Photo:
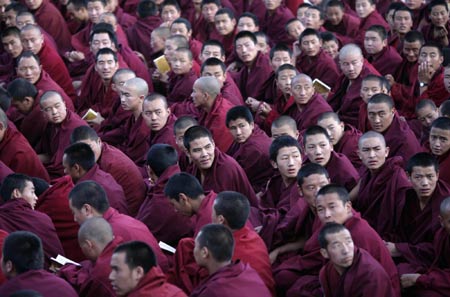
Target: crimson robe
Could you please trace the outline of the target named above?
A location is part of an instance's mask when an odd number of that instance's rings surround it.
[[[444,154],[440,156],[436,156],[439,162],[439,178],[449,184],[450,184],[450,150]]]
[[[34,177],[38,177],[46,181],[50,181],[49,175],[33,149],[27,140],[16,128],[8,127],[0,143],[0,160],[12,170],[17,173],[22,173]]]
[[[38,95],[40,99],[40,97],[44,92],[49,91],[56,91],[60,94],[63,99],[65,103],[67,108],[73,111],[75,110],[74,105],[74,103],[71,97],[67,94],[65,89],[64,89],[52,79],[52,77],[45,70],[41,70],[41,75],[37,82],[36,81],[35,86],[38,91],[42,91],[42,94]]]
[[[266,33],[270,40],[270,44],[274,45],[281,42],[289,45],[292,43],[290,37],[285,29],[286,23],[295,17],[291,10],[289,10],[283,3],[273,11],[267,11],[261,25],[261,31]]]
[[[113,92],[112,107],[110,111],[100,125],[96,130],[98,135],[103,141],[116,146],[122,143],[124,138],[121,128],[126,122],[129,118],[133,116],[132,112],[122,108],[119,95]]]
[[[118,51],[123,58],[123,59],[129,67],[129,68],[135,72],[137,77],[144,79],[147,83],[148,89],[150,93],[154,91],[152,80],[147,66],[138,56],[128,45],[120,44]]]
[[[198,77],[192,69],[187,73],[179,75],[172,72],[173,71],[169,72],[169,82],[167,88],[167,98],[169,105],[178,102],[189,101],[191,97],[193,86]]]
[[[174,210],[168,199],[164,194],[164,187],[171,176],[180,172],[178,165],[174,165],[167,168],[158,179],[155,184],[149,190],[146,198],[142,204],[136,217],[136,218],[144,223],[158,240],[163,241],[175,247],[181,238],[190,236],[193,234],[192,223],[189,218]]]
[[[64,175],[64,169],[62,165],[62,161],[65,149],[70,145],[70,137],[74,129],[80,126],[87,126],[86,122],[83,120],[76,114],[68,109],[66,117],[61,124],[48,123],[45,131],[35,151],[39,154],[48,154],[51,162],[44,164],[51,178],[60,177]]]
[[[269,153],[269,149],[272,141],[256,124],[249,138],[243,143],[238,143],[234,141],[226,153],[235,159],[241,166],[245,172],[256,194],[257,193],[263,190],[273,173],[273,169],[270,162]]]
[[[132,160],[126,156],[123,152],[116,148],[111,146],[106,143],[102,143],[102,149],[100,157],[97,162],[100,169],[112,175],[115,180],[122,188],[126,198],[127,208],[131,216],[135,216],[146,195],[146,187],[139,170]]]
[[[396,108],[401,115],[410,118],[415,118],[415,100],[413,99],[414,95],[414,85],[418,78],[418,63],[416,62],[411,63],[404,57],[402,63],[398,67],[396,71],[393,75],[396,82],[395,84],[391,86],[391,95],[394,100]]]
[[[343,44],[351,43],[357,35],[360,24],[360,19],[357,17],[352,15],[345,12],[343,16],[342,21],[337,25],[333,25],[327,20],[325,21],[323,26],[326,30],[334,33],[335,35],[341,42]]]
[[[253,207],[258,207],[258,200],[248,179],[242,167],[231,157],[222,152],[217,147],[214,153],[215,155],[213,163],[211,167],[203,172],[195,165],[193,164],[192,168],[189,169],[189,173],[197,177],[201,182],[201,174],[204,178],[202,184],[205,191],[213,190],[217,193],[224,191],[236,191],[246,196]]]
[[[296,60],[296,67],[299,71],[308,75],[313,80],[317,78],[326,84],[332,89],[333,89],[338,80],[340,73],[336,64],[331,56],[320,49],[317,55],[312,57],[307,55],[304,51]]]
[[[333,150],[337,153],[341,153],[347,157],[356,169],[360,168],[362,164],[361,160],[358,155],[358,143],[359,139],[362,135],[361,131],[357,130],[357,129],[350,125],[346,124],[344,127],[344,132],[342,138],[333,146]]]
[[[166,277],[159,267],[152,267],[139,282],[135,288],[127,294],[127,297],[140,297],[144,296],[163,297],[188,297],[182,290],[175,286],[167,282]]]
[[[407,176],[403,168],[403,160],[399,157],[393,157],[386,160],[384,165],[372,174],[366,167],[361,175],[360,186],[357,199],[354,202],[355,208],[361,211],[362,215],[377,232],[382,236],[393,232],[398,224],[400,218],[401,210],[404,205],[405,193],[411,186]]]
[[[2,252],[4,239],[8,236],[8,233],[6,231],[2,230],[0,230],[0,259],[2,256]],[[6,280],[6,279],[2,271],[0,269],[0,287]]]
[[[288,185],[285,184],[281,175],[277,172],[270,179],[267,183],[266,187],[262,193],[260,200],[260,206],[263,208],[270,208],[283,209],[283,212],[287,212],[290,206],[290,200],[291,190],[297,186],[295,180]]]
[[[127,207],[125,195],[122,188],[114,179],[110,174],[100,169],[98,164],[96,164],[83,175],[77,182],[78,183],[89,180],[97,182],[105,190],[110,206],[116,209],[121,213],[128,214],[128,209]]]
[[[46,297],[60,297],[63,291],[65,297],[77,297],[78,295],[71,285],[62,279],[51,273],[42,269],[40,270],[30,270],[20,274],[9,280],[0,287],[0,296],[8,296],[17,291],[27,289],[36,291]]]
[[[137,20],[136,16],[133,16],[133,15],[126,12],[119,6],[117,6],[114,12],[113,12],[117,19],[117,21],[123,29],[125,31],[129,28],[133,26],[136,22]]]
[[[428,83],[428,87],[426,91],[419,95],[419,91],[420,87],[419,85],[419,81],[417,80],[414,85],[414,93],[419,98],[414,102],[418,103],[422,99],[429,99],[433,100],[436,106],[440,106],[443,102],[449,98],[450,94],[444,84],[444,70],[442,65],[433,75],[430,82]]]
[[[210,191],[205,193],[205,197],[204,198],[201,202],[199,209],[196,214],[195,218],[194,233],[194,238],[199,233],[202,227],[208,224],[212,224],[212,211],[215,199],[217,195],[214,191]]]
[[[160,26],[162,22],[160,16],[148,16],[144,18],[138,18],[136,22],[130,27],[126,29],[126,33],[128,38],[130,47],[134,50],[139,52],[143,54],[146,59],[148,63],[153,60],[151,55],[153,51],[150,45],[150,36],[152,31]]]
[[[5,178],[9,175],[15,173],[12,170],[1,161],[0,162],[0,184],[2,183]]]
[[[385,46],[379,53],[373,55],[367,54],[366,58],[379,73],[384,76],[388,74],[393,75],[402,62],[402,58],[398,52],[393,47],[389,46]]]
[[[332,262],[328,262],[320,271],[320,281],[324,292],[324,296],[333,296],[337,297],[344,296],[362,296],[366,297],[391,296],[395,295],[394,291],[390,283],[390,279],[383,267],[366,251],[355,246],[353,261],[351,266],[346,269],[342,275],[338,273]]]
[[[154,144],[160,143],[165,144],[171,145],[172,147],[177,148],[176,141],[174,134],[174,127],[173,129],[174,124],[177,119],[177,118],[174,114],[170,114],[165,125],[158,131],[152,131],[150,132],[149,141],[149,147],[150,147]]]
[[[425,40],[428,42],[432,42],[437,44],[441,46],[442,47],[447,47],[449,46],[450,36],[450,23],[448,20],[444,28],[441,27],[437,28],[434,24],[430,23],[422,27],[421,31]],[[446,36],[440,36],[440,34],[436,35],[434,31],[435,29],[445,30],[446,32]]]
[[[114,235],[122,238],[124,242],[135,241],[141,241],[147,243],[152,249],[156,256],[157,262],[160,267],[165,271],[168,271],[169,266],[167,258],[163,253],[160,248],[156,239],[146,226],[140,221],[129,216],[124,214],[121,214],[115,209],[111,207],[103,214],[103,218],[110,224],[113,231]]]
[[[50,257],[56,257],[58,254],[65,255],[60,241],[57,235],[55,228],[50,218],[45,214],[32,209],[30,204],[24,199],[19,198],[17,199],[11,199],[4,203],[0,207],[0,229],[4,230],[10,233],[16,231],[29,231],[35,233],[42,241],[44,253],[44,259],[46,266],[49,264]]]
[[[383,26],[386,30],[388,33],[390,30],[390,28],[388,24],[385,20],[383,16],[376,10],[375,10],[363,19],[360,20],[360,25],[358,29],[358,33],[356,37],[355,38],[355,43],[362,47],[363,47],[364,43],[365,33],[369,27],[370,28],[373,25],[379,25]]]
[[[235,26],[235,28],[232,32],[225,36],[220,34],[216,29],[211,32],[209,36],[209,39],[216,40],[220,42],[223,46],[225,51],[225,57],[226,59],[224,63],[228,65],[236,60],[236,56],[234,48],[234,43],[235,37],[237,33],[237,29]]]
[[[222,96],[232,103],[232,104],[237,106],[240,105],[244,105],[244,101],[243,99],[240,91],[236,84],[230,75],[227,75],[227,76],[221,89],[221,92]]]

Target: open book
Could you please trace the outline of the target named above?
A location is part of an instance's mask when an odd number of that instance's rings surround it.
[[[165,56],[166,55],[163,55],[153,60],[154,63],[160,73],[165,73],[170,71],[171,69],[169,64]]]
[[[82,119],[87,121],[94,120],[97,116],[97,112],[96,112],[90,108],[89,109],[83,116]]]
[[[63,256],[58,254],[56,258],[52,257],[50,259],[55,262],[61,265],[69,264],[73,264],[77,266],[81,266],[80,264],[69,259]]]
[[[317,78],[313,80],[313,86],[317,93],[322,94],[323,94],[327,93],[331,91],[331,87],[326,84]]]

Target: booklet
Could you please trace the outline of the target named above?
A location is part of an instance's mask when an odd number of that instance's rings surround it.
[[[89,109],[83,116],[82,119],[87,121],[94,120],[97,116],[98,115],[97,112],[96,112],[90,108]]]
[[[73,264],[77,266],[81,266],[80,264],[69,259],[59,254],[58,254],[56,258],[52,257],[50,259],[55,262],[61,265],[69,264]]]
[[[313,86],[318,93],[322,94],[327,93],[331,91],[331,87],[330,87],[326,84],[317,78],[313,80]]]
[[[163,55],[153,60],[154,63],[160,73],[165,73],[170,71],[171,69],[167,59],[166,59],[165,55]]]
[[[160,248],[164,250],[174,254],[176,251],[177,250],[173,247],[161,241],[158,243]]]

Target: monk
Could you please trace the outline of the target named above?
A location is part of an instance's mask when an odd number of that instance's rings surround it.
[[[321,32],[322,42],[322,47],[325,52],[333,58],[337,65],[340,46],[339,40],[336,37],[333,33],[329,32]]]
[[[208,40],[204,42],[203,43],[199,57],[199,58],[202,63],[206,61],[208,58],[212,58],[213,57],[225,62],[226,57],[225,52],[223,45],[219,42],[215,40]]]
[[[323,257],[330,261],[320,270],[320,280],[325,296],[335,296],[336,294],[340,296],[394,296],[395,292],[390,281],[389,277],[383,267],[365,250],[355,246],[351,235],[348,229],[343,225],[336,223],[327,223],[321,230],[319,234],[320,250]]]
[[[226,125],[234,140],[227,152],[227,154],[231,156],[239,163],[246,173],[253,188],[256,193],[263,191],[268,181],[272,176],[272,168],[270,164],[269,151],[271,140],[254,122],[253,117],[249,109],[244,106],[235,106],[228,111],[226,117]]]
[[[181,17],[176,19],[172,22],[172,23],[170,27],[170,34],[173,35],[182,35],[188,40],[189,44],[189,48],[193,54],[193,58],[197,63],[201,64],[201,61],[199,57],[201,52],[202,44],[201,42],[196,39],[192,37],[192,26],[190,22],[186,19]]]
[[[279,117],[274,121],[273,122],[271,126],[271,132],[272,140],[273,140],[281,136],[287,135],[290,136],[295,139],[299,139],[300,135],[295,120],[293,119],[289,116],[284,115]]]
[[[29,289],[35,290],[44,296],[60,296],[62,290],[67,297],[74,297],[78,296],[74,289],[65,281],[51,273],[44,270],[44,257],[42,240],[34,233],[26,231],[18,231],[12,233],[6,237],[3,246],[2,267],[5,267],[4,273],[8,280],[7,282],[0,286],[0,294],[3,296],[9,296],[13,293],[20,290]]]
[[[325,20],[325,16],[321,8],[315,5],[311,5],[309,6],[304,8],[304,15],[302,19],[303,19],[305,27],[319,31],[323,30],[322,25],[324,24]]]
[[[393,20],[393,29],[388,39],[388,44],[396,49],[398,53],[401,53],[406,34],[412,30],[413,24],[413,12],[406,6],[402,5],[395,9],[392,16]]]
[[[326,19],[323,26],[326,30],[334,33],[338,39],[347,43],[357,36],[360,23],[360,20],[355,16],[345,11],[344,3],[340,1],[333,0],[328,2],[325,9]]]
[[[425,39],[429,42],[433,42],[437,44],[442,47],[449,47],[449,40],[450,36],[448,32],[450,28],[450,23],[448,15],[448,8],[445,3],[440,0],[436,0],[431,2],[430,2],[427,8],[429,12],[430,24],[423,26],[421,30],[423,34]]]
[[[197,177],[206,191],[213,190],[217,193],[226,190],[233,190],[243,194],[249,199],[251,206],[258,207],[259,203],[248,179],[242,167],[231,157],[222,152],[216,147],[211,133],[205,127],[199,126],[195,126],[190,128],[185,132],[183,141],[188,155],[193,162],[193,166],[189,168],[189,173]]]
[[[294,18],[292,11],[287,8],[283,2],[279,1],[265,3],[266,9],[267,12],[265,18],[261,20],[261,30],[267,34],[270,40],[271,44],[281,43],[279,42],[289,43],[291,40],[285,29],[285,25],[290,19]]]
[[[340,120],[339,115],[333,112],[325,112],[318,117],[317,124],[327,130],[331,141],[333,145],[333,149],[336,153],[340,153],[346,156],[351,161],[353,165],[356,169],[360,168],[361,164],[362,164],[357,152],[358,152],[358,142],[359,138],[362,134],[360,131],[350,125],[344,123]]]
[[[146,195],[146,187],[139,170],[131,159],[118,149],[102,141],[93,129],[87,126],[82,126],[75,129],[71,135],[71,144],[82,142],[88,144],[94,152],[96,162],[101,170],[112,175],[114,179],[123,189],[126,199],[127,207],[131,216],[136,215]]]
[[[419,141],[423,148],[427,150],[429,149],[429,136],[431,125],[439,116],[439,110],[433,101],[429,99],[422,99],[417,103],[415,111],[416,115],[421,124],[421,135]]]
[[[255,295],[263,297],[271,296],[271,294],[258,274],[249,264],[244,264],[239,261],[233,264],[232,259],[235,242],[232,232],[226,227],[218,224],[213,224],[203,227],[197,236],[195,242],[194,256],[198,265],[204,267],[208,270],[209,276],[201,285],[194,290],[190,296],[194,297],[201,296],[212,296],[218,292],[222,295],[246,294],[251,291]]]
[[[143,242],[137,241],[130,242],[121,244],[115,248],[110,261],[111,270],[109,277],[112,287],[117,296],[127,296],[131,297],[144,296],[152,296],[163,295],[169,297],[187,297],[187,295],[180,289],[167,282],[164,274],[159,267],[159,262],[156,258],[155,253],[149,245]],[[136,280],[132,275],[137,275]],[[124,275],[124,271],[130,272]]]
[[[188,155],[185,147],[183,141],[184,135],[187,130],[188,129],[193,126],[197,126],[198,122],[192,117],[188,116],[184,116],[177,119],[174,124],[173,128],[174,128],[173,132],[175,137],[177,146],[176,147],[179,154],[179,164],[181,171],[187,171],[187,169],[192,163]]]
[[[214,31],[215,27],[214,21],[214,17],[216,13],[222,6],[221,1],[213,0],[206,0],[201,2],[200,7],[200,12],[201,16],[197,16],[192,19],[191,22],[193,25],[194,37],[201,42],[204,42],[210,39],[210,34]]]
[[[237,19],[237,28],[239,32],[242,31],[249,31],[254,33],[260,31],[259,23],[259,19],[254,13],[248,12],[243,12]]]
[[[154,236],[142,222],[124,214],[120,214],[117,210],[110,206],[107,194],[102,186],[95,181],[89,180],[77,184],[70,192],[68,197],[70,208],[74,214],[73,218],[77,223],[81,225],[87,220],[94,217],[103,217],[111,226],[113,233],[116,237],[120,236],[126,242],[137,240],[145,242],[151,246],[157,257],[159,265],[164,271],[168,271],[168,264],[167,259],[160,249]]]
[[[40,106],[48,122],[46,129],[39,143],[35,149],[40,159],[46,168],[51,178],[63,176],[64,172],[64,169],[62,165],[63,154],[64,150],[70,142],[70,135],[75,128],[86,125],[86,124],[78,115],[67,109],[65,104],[60,94],[54,91],[47,91],[40,97]]]
[[[1,33],[1,39],[4,52],[1,59],[2,63],[0,67],[0,77],[2,81],[10,81],[14,77],[15,59],[23,52],[23,47],[20,38],[20,30],[15,27],[8,27],[10,28],[3,29]]]
[[[411,188],[411,184],[403,170],[404,162],[400,157],[394,157],[387,159],[389,151],[383,136],[377,132],[373,131],[369,131],[362,135],[358,142],[359,151],[358,153],[361,158],[364,168],[361,174],[361,179],[357,187],[358,191],[356,200],[354,200],[355,207],[369,223],[382,237],[393,232],[398,225],[406,191]]]
[[[218,10],[214,16],[215,30],[210,33],[209,39],[213,39],[221,42],[224,48],[226,58],[225,63],[228,65],[235,60],[234,44],[234,40],[237,33],[236,23],[236,19],[233,11],[229,8],[225,7]]]
[[[173,21],[181,16],[181,8],[177,1],[169,0],[167,0],[160,3],[159,8],[161,12],[161,17],[163,21],[163,26],[166,26],[170,28],[171,25]]]
[[[433,122],[431,126],[430,135],[429,139],[431,152],[434,156],[438,159],[440,168],[440,179],[450,184],[450,173],[448,169],[448,165],[450,161],[450,146],[448,142],[450,139],[450,119],[445,117],[440,117]]]
[[[355,0],[355,10],[357,15],[360,19],[360,24],[358,30],[358,34],[355,38],[355,43],[361,46],[364,44],[364,35],[368,28],[374,25],[380,25],[384,27],[387,31],[390,29],[388,24],[383,17],[377,10],[375,1],[369,0]]]

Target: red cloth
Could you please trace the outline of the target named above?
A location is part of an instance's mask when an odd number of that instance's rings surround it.
[[[3,181],[5,177],[6,178],[9,174],[15,173],[12,170],[1,161],[0,162],[0,185]]]
[[[128,209],[127,207],[125,195],[122,188],[114,179],[110,174],[100,169],[97,164],[86,172],[87,173],[76,182],[79,183],[83,181],[91,180],[96,182],[102,186],[106,193],[110,206],[116,209],[121,213],[128,214]]]
[[[358,29],[358,33],[356,37],[355,38],[355,43],[363,47],[364,43],[365,33],[369,27],[370,28],[373,25],[379,25],[383,26],[386,30],[388,33],[390,30],[390,28],[388,24],[385,20],[383,16],[376,10],[373,11],[373,12],[369,14],[366,18],[362,19],[361,19],[359,28]]]
[[[422,93],[416,100],[417,104],[421,99],[429,99],[433,100],[436,106],[440,106],[443,102],[449,98],[450,94],[444,84],[444,68],[440,67],[434,74],[429,83],[427,90]],[[415,83],[414,88],[415,94],[418,95],[419,93],[419,84],[418,79]]]
[[[169,72],[169,81],[168,85],[167,98],[169,105],[177,102],[190,101],[193,86],[198,77],[196,73],[191,69],[189,72],[181,75],[178,75],[172,72]]]
[[[122,143],[124,136],[121,132],[121,128],[125,123],[132,115],[131,111],[124,110],[121,105],[120,99],[119,95],[113,92],[112,107],[106,118],[96,130],[99,137],[104,141],[110,144],[114,145],[118,145]]]
[[[74,107],[74,103],[70,96],[67,94],[65,89],[55,82],[45,70],[42,70],[41,75],[39,79],[35,84],[35,86],[38,91],[42,91],[42,93],[38,95],[40,97],[44,92],[49,91],[57,91],[62,97],[65,103],[67,108],[73,111],[75,110]]]
[[[193,234],[192,223],[188,217],[176,212],[166,196],[164,194],[164,189],[165,185],[171,176],[180,172],[178,165],[174,165],[169,167],[168,167],[158,179],[155,185],[151,187],[147,194],[147,196],[140,208],[136,218],[144,223],[158,240],[163,241],[170,245],[175,246],[181,238],[190,236]]]
[[[358,143],[359,139],[362,134],[361,132],[352,126],[346,124],[344,127],[344,133],[342,137],[338,143],[334,145],[333,149],[336,153],[340,153],[346,156],[351,162],[356,169],[360,168],[362,164],[361,160],[358,155]]]
[[[176,139],[175,139],[173,127],[175,122],[177,118],[174,114],[170,114],[165,125],[158,131],[152,131],[150,132],[149,141],[149,145],[150,147],[154,144],[160,143],[165,144],[171,145],[172,147],[177,148]]]
[[[231,103],[220,94],[218,94],[209,112],[202,110],[201,114],[198,120],[199,125],[203,126],[210,130],[214,140],[215,144],[221,151],[225,152],[229,149],[233,142],[233,138],[226,125],[226,115],[228,111],[233,107],[232,103]]]
[[[42,296],[51,297],[60,297],[63,291],[65,297],[77,297],[78,295],[72,287],[67,282],[51,273],[44,270],[29,270],[29,271],[22,273],[6,282],[3,286],[0,286],[0,296],[9,296],[13,293],[17,291],[27,289],[32,290],[39,292]]]
[[[126,138],[122,144],[117,147],[124,152],[130,159],[134,161],[137,166],[141,168],[145,165],[146,159],[146,155],[150,147],[147,139],[148,139],[150,132],[150,128],[146,124],[141,114],[137,119],[133,116],[129,117],[122,129],[122,135],[126,135]]]
[[[371,173],[366,167],[361,175],[360,186],[357,199],[354,204],[356,209],[360,210],[362,215],[369,223],[382,237],[394,231],[400,218],[401,210],[404,205],[405,193],[411,186],[407,176],[403,168],[403,160],[399,157],[394,157],[386,160],[385,164],[375,173]]]
[[[59,124],[48,123],[45,131],[36,150],[38,154],[44,153],[50,155],[50,163],[44,164],[51,178],[60,177],[64,175],[64,169],[62,165],[62,160],[65,148],[69,146],[70,142],[70,136],[75,128],[87,125],[85,121],[81,119],[78,115],[67,109],[67,115],[63,122]]]
[[[17,173],[21,173],[26,174],[32,177],[38,177],[47,181],[50,181],[49,176],[42,163],[27,140],[16,128],[8,127],[0,143],[0,160],[12,170]]]
[[[448,152],[441,156],[437,157],[439,162],[439,178],[449,184],[450,184],[450,151],[448,151]]]
[[[442,47],[447,47],[449,46],[450,36],[450,23],[448,20],[444,28],[440,27],[438,29],[435,25],[431,23],[423,26],[421,30],[425,40],[428,42],[432,42],[436,43]],[[443,30],[439,33],[443,33],[442,31],[446,30],[446,36],[441,36],[441,34],[435,34],[434,30],[437,30],[435,29]]]
[[[115,180],[122,188],[126,197],[127,207],[131,216],[135,216],[146,195],[146,187],[139,170],[131,159],[118,149],[107,144],[103,143],[100,157],[97,162],[100,169],[112,175]]]
[[[290,204],[290,197],[292,189],[297,187],[295,180],[288,185],[285,184],[281,175],[277,171],[273,176],[267,183],[267,185],[262,194],[260,200],[260,204],[261,208],[275,208],[285,213],[289,210]]]
[[[366,57],[373,67],[375,67],[379,73],[383,76],[389,74],[393,75],[402,62],[402,58],[395,48],[389,46],[385,46],[381,52],[374,55],[367,55]]]
[[[323,97],[319,94],[315,93],[311,98],[306,105],[302,106],[301,112],[295,102],[282,114],[288,115],[296,121],[297,125],[297,129],[302,133],[309,127],[317,124],[317,120],[320,115],[325,112],[332,112],[333,110]]]
[[[287,22],[295,17],[291,10],[282,4],[272,12],[267,11],[264,19],[261,25],[261,31],[266,33],[269,38],[272,45],[282,42],[290,45],[291,39],[287,32],[285,28]]]
[[[152,31],[160,26],[162,22],[160,16],[150,16],[143,18],[138,18],[136,22],[130,27],[126,29],[126,33],[128,38],[130,47],[134,50],[139,52],[143,54],[146,59],[148,63],[153,60],[151,55],[153,51],[150,45],[150,36]]]
[[[122,238],[124,242],[135,241],[141,241],[147,243],[152,249],[156,256],[158,265],[165,271],[167,271],[169,267],[168,261],[166,256],[162,252],[155,237],[153,235],[149,230],[142,222],[127,215],[121,214],[114,208],[110,207],[103,215],[103,218],[110,224],[113,231],[114,235]]]
[[[231,75],[228,74],[222,88],[221,87],[221,92],[222,96],[232,103],[232,104],[237,106],[240,105],[244,105],[244,101],[243,99],[240,91],[236,84],[232,78]]]
[[[396,108],[401,115],[410,118],[415,118],[415,107],[414,100],[411,100],[413,96],[414,90],[414,85],[418,78],[418,62],[411,63],[405,57],[402,62],[398,67],[396,71],[393,75],[396,82],[395,84],[391,86],[391,95],[395,102]]]
[[[354,167],[350,161],[345,155],[332,151],[331,154],[330,159],[325,167],[327,169],[331,181],[345,187],[349,192],[355,187],[359,179],[359,175],[357,170]],[[345,174],[341,173],[345,172]]]
[[[202,227],[208,224],[212,224],[212,211],[215,199],[217,195],[214,191],[211,191],[206,193],[204,198],[201,202],[200,207],[195,217],[194,234],[194,238],[199,233]]]
[[[309,56],[304,52],[297,58],[296,63],[296,68],[301,72],[306,74],[311,77],[312,80],[319,79],[333,89],[338,80],[340,73],[337,66],[332,57],[321,49],[317,55],[313,57]]]
[[[386,272],[380,264],[366,251],[355,246],[354,256],[352,264],[349,268],[346,269],[342,275],[338,273],[333,263],[329,262],[320,270],[320,281],[324,292],[324,296],[366,296],[364,297],[392,296],[396,295],[390,283],[390,279]]]
[[[136,17],[129,13],[124,11],[121,6],[117,6],[115,11],[112,13],[114,13],[116,17],[118,22],[123,29],[125,31],[136,23],[137,20]]]
[[[0,259],[2,256],[2,251],[4,239],[8,236],[8,233],[6,231],[2,230],[0,230]],[[4,275],[0,269],[0,287],[6,280],[6,279]]]
[[[161,297],[188,297],[182,290],[177,287],[173,285],[168,283],[164,274],[158,267],[152,267],[139,282],[136,287],[132,291],[127,294],[128,297],[140,297],[144,296]]]
[[[213,190],[217,193],[224,191],[236,191],[246,196],[253,207],[258,207],[258,200],[248,179],[242,167],[231,157],[222,152],[216,147],[214,161],[211,167],[203,173],[194,165],[189,169],[189,173],[195,176],[200,180],[202,180],[200,176],[203,174],[204,178],[202,184],[205,191]]]
[[[352,42],[357,35],[360,24],[360,19],[357,17],[352,15],[345,12],[342,21],[337,25],[333,25],[327,20],[325,21],[323,26],[326,30],[334,33],[337,38],[342,42],[340,43],[346,44]]]
[[[269,149],[272,141],[256,124],[252,133],[248,139],[243,143],[234,142],[230,147],[226,153],[235,159],[241,166],[245,172],[256,194],[257,193],[263,190],[273,173],[273,169],[270,162],[269,153]]]
[[[123,58],[123,59],[129,67],[129,68],[135,72],[137,77],[144,79],[147,83],[150,94],[154,90],[152,80],[149,73],[147,66],[128,45],[123,44],[119,47],[118,52]]]
[[[70,259],[78,262],[86,259],[80,248],[78,242],[78,233],[79,225],[74,221],[74,217],[69,205],[69,201],[68,197],[70,192],[74,186],[70,177],[67,175],[52,181],[51,187],[41,194],[36,204],[36,210],[46,214],[50,217],[55,227],[57,235],[60,240],[66,256]]]
[[[18,198],[20,199],[11,199],[0,206],[0,229],[4,230],[10,233],[16,231],[29,231],[35,233],[42,241],[44,253],[44,258],[46,265],[48,265],[50,257],[56,257],[58,254],[65,255],[60,241],[58,237],[54,226],[50,218],[46,214],[33,210],[28,202],[24,199]]]

